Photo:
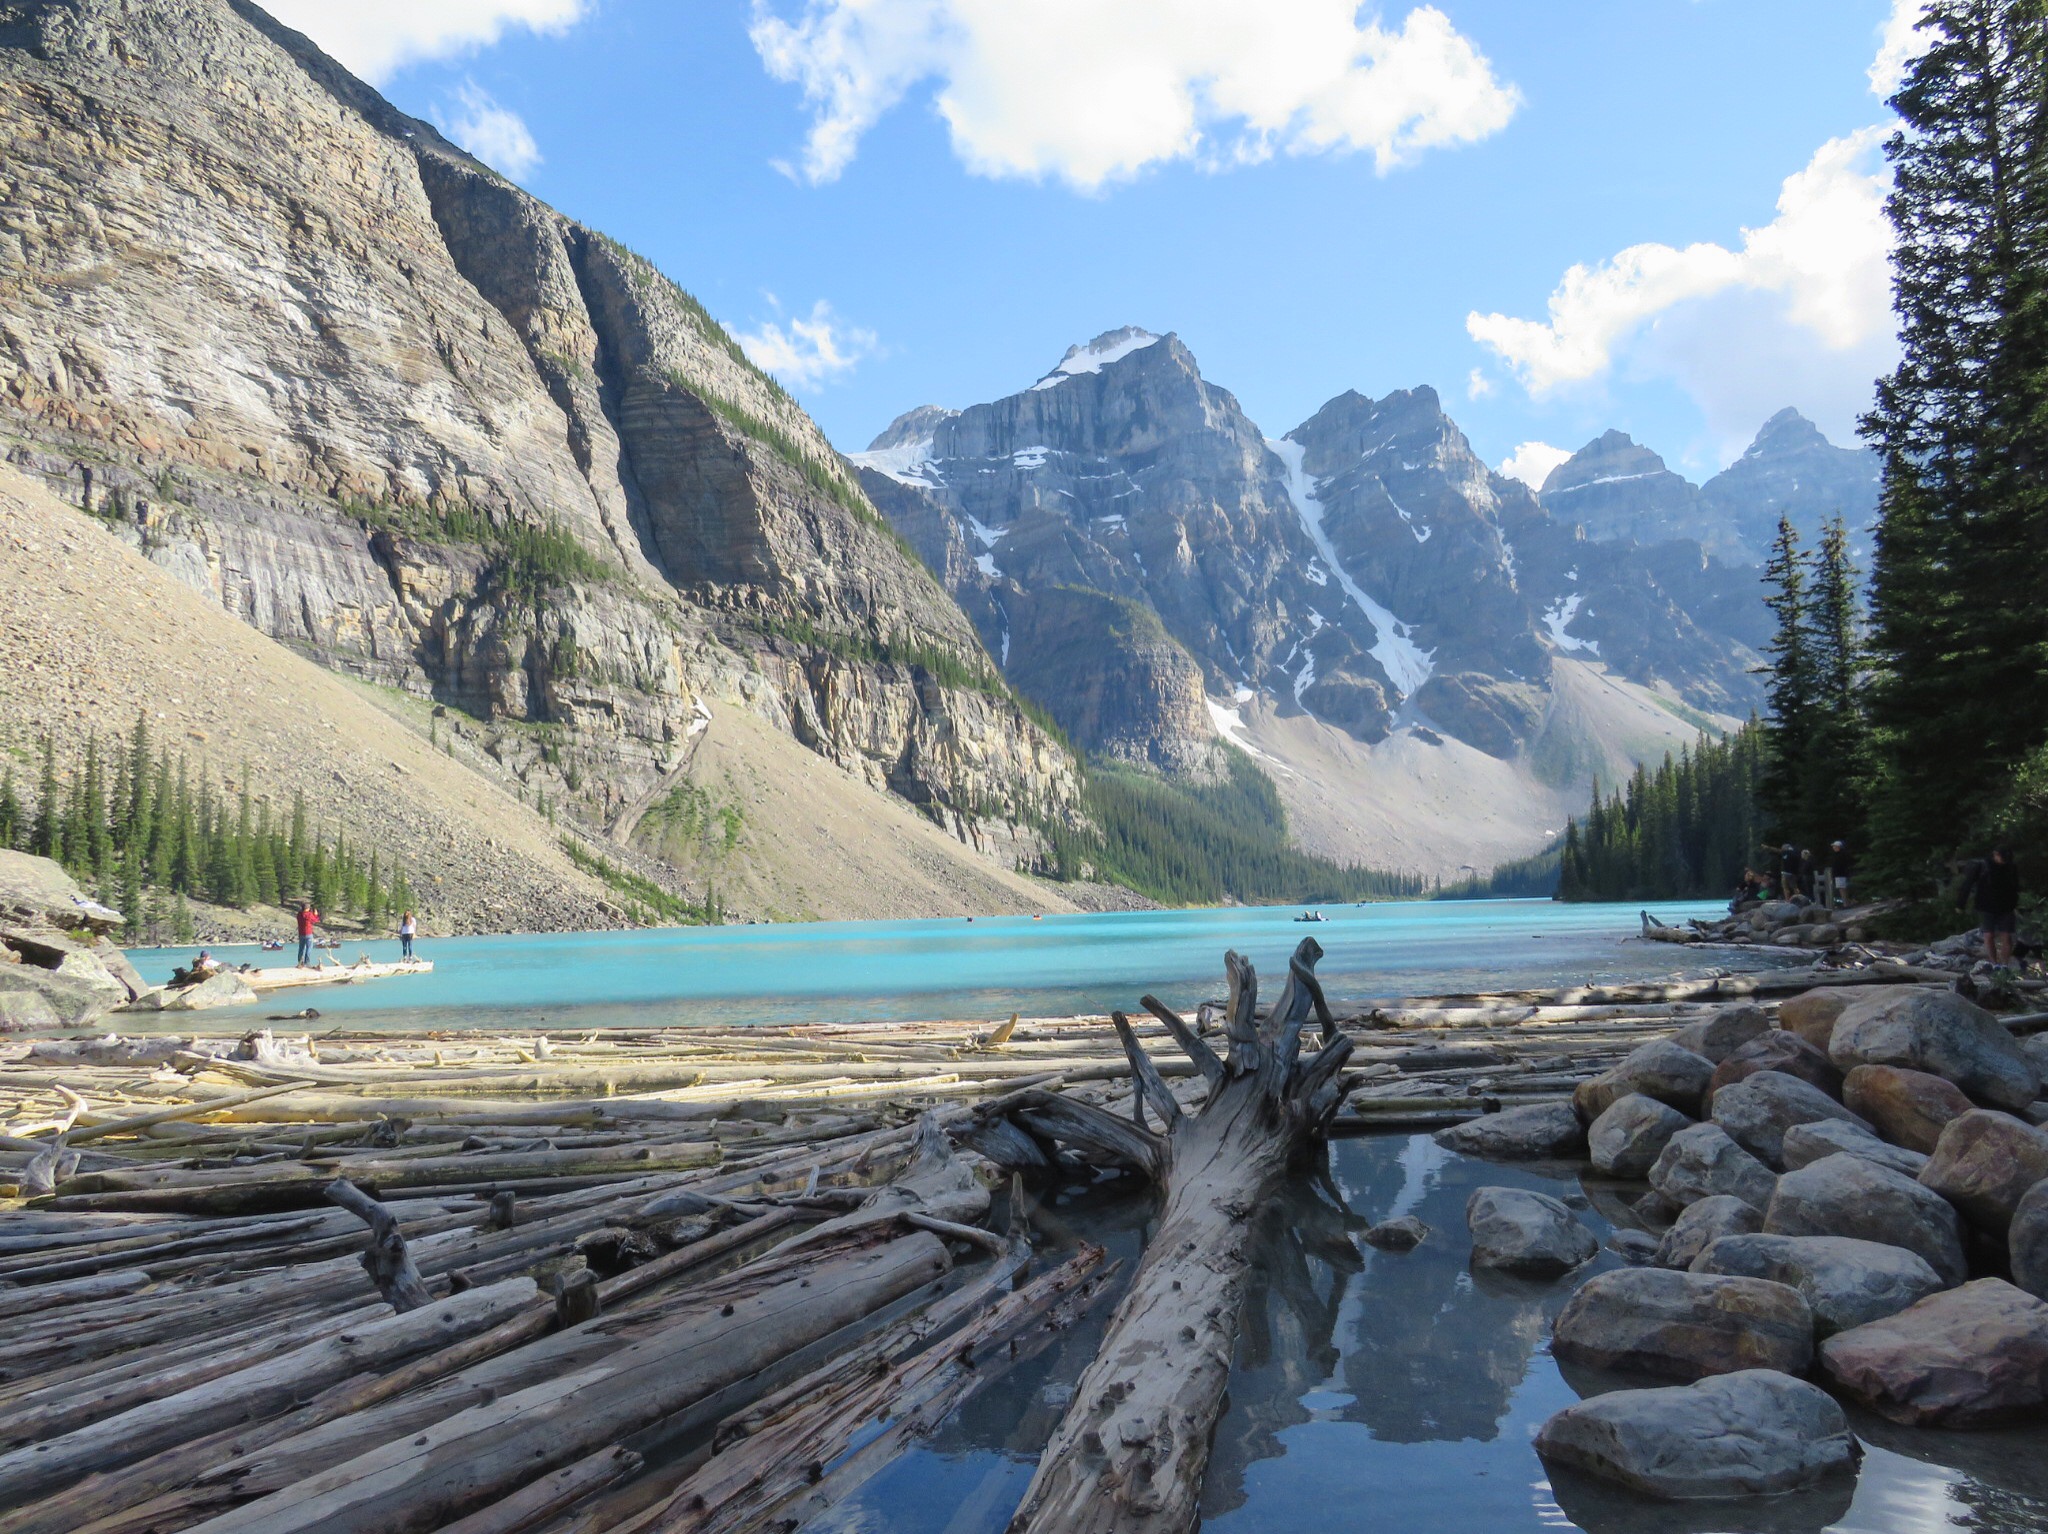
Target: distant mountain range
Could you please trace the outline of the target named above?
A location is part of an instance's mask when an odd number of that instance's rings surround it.
[[[1305,842],[1334,853],[1450,872],[1539,846],[1598,773],[1613,774],[1755,704],[1757,651],[1767,633],[1756,565],[1782,512],[1809,531],[1839,508],[1860,530],[1875,509],[1876,472],[1869,453],[1835,447],[1792,410],[1775,415],[1740,461],[1699,488],[1620,432],[1608,432],[1558,467],[1538,492],[1487,467],[1427,386],[1374,399],[1347,391],[1279,438],[1269,438],[1178,338],[1125,327],[1073,348],[1042,378],[1006,398],[957,410],[926,406],[903,414],[853,460],[871,497],[954,593],[1009,678],[1093,754],[1199,778],[1216,773],[1224,737],[1268,759]]]

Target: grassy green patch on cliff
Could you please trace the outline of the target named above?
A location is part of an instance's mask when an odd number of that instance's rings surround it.
[[[641,926],[714,924],[724,920],[714,892],[709,892],[700,906],[670,892],[645,877],[616,865],[571,837],[560,837],[561,848],[577,867],[601,880],[613,892],[628,919]]]
[[[556,523],[500,523],[465,502],[425,505],[344,498],[339,502],[344,513],[372,527],[384,529],[427,543],[475,546],[487,554],[491,578],[505,590],[531,595],[573,581],[596,583],[614,579],[619,572]]]
[[[1184,785],[1135,770],[1098,765],[1089,768],[1083,805],[1096,828],[1092,834],[1048,827],[1059,878],[1091,877],[1121,883],[1162,902],[1179,904],[1328,902],[1421,896],[1430,890],[1422,877],[1341,864],[1302,851],[1289,843],[1285,811],[1271,782],[1246,755],[1232,749],[1228,780],[1216,785]]]

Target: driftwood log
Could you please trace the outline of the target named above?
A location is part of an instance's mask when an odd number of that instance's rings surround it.
[[[1135,1276],[1049,1445],[1010,1527],[1014,1534],[1177,1534],[1193,1525],[1213,1430],[1225,1396],[1254,1241],[1253,1216],[1270,1200],[1288,1169],[1324,1130],[1340,1101],[1339,1074],[1354,1045],[1333,1023],[1313,971],[1322,949],[1311,937],[1298,945],[1279,997],[1260,1023],[1254,966],[1235,951],[1226,956],[1228,1055],[1222,1059],[1170,1009],[1146,999],[1208,1084],[1200,1111],[1184,1113],[1119,1013],[1114,1020],[1134,1071],[1133,1124],[1078,1100],[1018,1109],[1030,1129],[1088,1153],[1103,1154],[1150,1177],[1163,1188],[1164,1209]],[[1313,1056],[1302,1058],[1302,1033],[1313,1011],[1325,1042]],[[1143,1122],[1147,1108],[1161,1121],[1157,1132]]]

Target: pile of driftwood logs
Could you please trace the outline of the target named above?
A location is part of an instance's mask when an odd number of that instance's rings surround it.
[[[1249,1217],[1321,1134],[1440,1124],[1569,1091],[1640,1043],[1738,995],[1811,987],[1811,971],[1686,984],[1450,998],[1335,1017],[1314,980],[1314,939],[1297,950],[1269,1007],[1249,962],[1229,955],[1227,995],[1185,1019],[1148,997],[1134,1017],[1061,1022],[680,1029],[510,1040],[469,1034],[55,1041],[11,1046],[0,1062],[0,1425],[0,1534],[344,1531],[469,1533],[793,1530],[833,1506],[961,1404],[1115,1294],[1123,1296],[1016,1517],[1018,1531],[1187,1528],[1229,1372],[1251,1243]],[[1033,1195],[1118,1171],[1160,1208],[1138,1271],[1121,1275],[1088,1245],[1033,1252]]]

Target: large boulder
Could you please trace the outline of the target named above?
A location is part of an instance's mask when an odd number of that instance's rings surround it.
[[[1709,1104],[1720,1091],[1760,1071],[1774,1071],[1806,1081],[1831,1097],[1841,1097],[1842,1075],[1823,1050],[1812,1045],[1799,1036],[1781,1029],[1768,1032],[1740,1047],[1718,1065],[1710,1082],[1707,1100]]]
[[[123,951],[108,939],[102,938],[94,945],[93,954],[108,974],[125,988],[129,1000],[133,1000],[151,988]]]
[[[86,899],[73,879],[53,860],[32,854],[0,849],[0,919],[14,926],[51,927],[86,934],[87,939],[122,927],[122,914]]]
[[[1763,1230],[1769,1234],[1799,1236],[1837,1236],[1900,1246],[1921,1256],[1946,1284],[1960,1284],[1967,1276],[1960,1218],[1945,1199],[1902,1174],[1852,1154],[1836,1154],[1780,1177],[1766,1210]]]
[[[1814,1318],[1804,1298],[1789,1285],[1746,1277],[1729,1277],[1657,1268],[1628,1268],[1597,1275],[1580,1287],[1559,1315],[1553,1341],[1553,1354],[1567,1362],[1689,1379],[1756,1368],[1772,1368],[1799,1375],[1811,1364]]]
[[[1594,1168],[1612,1177],[1630,1179],[1645,1177],[1673,1135],[1690,1126],[1693,1120],[1668,1105],[1638,1092],[1619,1098],[1595,1120],[1586,1135]]]
[[[35,996],[43,1005],[39,1009],[33,1001],[0,1001],[10,1014],[32,1019],[21,1026],[54,1026],[73,1029],[88,1026],[123,1002],[123,991],[24,962],[0,965],[0,998]],[[55,1025],[38,1022],[45,1009],[56,1018]]]
[[[1671,1042],[1718,1065],[1736,1050],[1771,1030],[1771,1022],[1764,1009],[1750,1002],[1719,1007],[1708,1017],[1680,1029],[1671,1036]]]
[[[1844,1104],[1873,1126],[1886,1140],[1924,1154],[1932,1152],[1945,1125],[1974,1107],[1967,1096],[1953,1084],[1934,1074],[1897,1067],[1865,1064],[1850,1071],[1844,1086]]]
[[[1571,1105],[1561,1102],[1529,1105],[1487,1115],[1438,1131],[1434,1137],[1444,1147],[1480,1158],[1498,1160],[1540,1160],[1574,1157],[1584,1152],[1586,1133]]]
[[[1794,1034],[1823,1051],[1828,1048],[1835,1023],[1854,998],[1846,987],[1822,987],[1793,996],[1780,1004],[1778,1019],[1781,1028]]]
[[[1538,1431],[1534,1446],[1546,1463],[1565,1465],[1664,1500],[1717,1499],[1776,1494],[1800,1488],[1857,1463],[1860,1452],[1841,1407],[1822,1389],[1777,1370],[1753,1369],[1707,1377],[1690,1385],[1610,1392],[1570,1406],[1552,1416]]]
[[[1824,1337],[1894,1314],[1945,1287],[1940,1277],[1919,1255],[1894,1245],[1850,1238],[1759,1233],[1726,1236],[1707,1247],[1691,1265],[1691,1271],[1768,1279],[1795,1287],[1812,1309],[1818,1336]]]
[[[1620,1098],[1634,1092],[1663,1102],[1691,1116],[1697,1116],[1715,1068],[1712,1062],[1666,1038],[1644,1042],[1610,1070],[1578,1086],[1573,1099],[1581,1117],[1590,1124]]]
[[[2039,1416],[2048,1405],[2048,1304],[2000,1279],[1986,1278],[1929,1297],[1901,1312],[1832,1337],[1821,1346],[1821,1366],[1827,1378],[1845,1392],[1891,1420],[1918,1426],[1965,1427]]]
[[[1792,1126],[1785,1131],[1782,1155],[1785,1170],[1795,1170],[1837,1153],[1858,1155],[1915,1178],[1930,1159],[1925,1153],[1886,1143],[1858,1121],[1832,1119]]]
[[[1598,1240],[1560,1200],[1527,1190],[1503,1187],[1487,1187],[1476,1190],[1468,1200],[1466,1214],[1474,1244],[1473,1265],[1529,1277],[1553,1277],[1578,1266],[1598,1253]]]
[[[2048,1031],[2032,1033],[2019,1041],[2021,1050],[2042,1076],[2044,1082],[2048,1082]]]
[[[258,1000],[257,993],[237,974],[231,971],[222,971],[190,986],[148,992],[139,1005],[148,1005],[163,1011],[187,1011],[250,1003]]]
[[[1716,1194],[1730,1194],[1760,1209],[1768,1205],[1774,1185],[1773,1173],[1715,1124],[1697,1124],[1673,1134],[1649,1172],[1649,1182],[1662,1194],[1680,1208]]]
[[[1683,1211],[1664,1234],[1655,1257],[1656,1266],[1670,1268],[1687,1269],[1701,1253],[1722,1237],[1761,1231],[1763,1211],[1731,1195],[1716,1195],[1696,1201]]]
[[[1782,1168],[1784,1134],[1796,1125],[1829,1120],[1845,1121],[1862,1128],[1865,1123],[1834,1099],[1802,1079],[1778,1071],[1759,1071],[1715,1093],[1711,1117],[1740,1145],[1769,1167]]]
[[[2007,1235],[2013,1280],[2020,1287],[2038,1298],[2048,1300],[2048,1183],[2038,1183],[2019,1203]]]
[[[2040,1094],[2042,1076],[2005,1027],[1988,1012],[1951,991],[1914,988],[1901,995],[1867,997],[1851,1005],[1838,1020],[1829,1045],[1830,1059],[1845,1072],[1859,1065],[1886,1065],[1926,1072],[1947,1079],[1980,1103],[2021,1110]]]
[[[2048,1134],[2010,1115],[1990,1110],[1973,1110],[1951,1121],[1943,1130],[1927,1166],[1918,1174],[1918,1181],[1947,1199],[1974,1225],[1990,1234],[2005,1237],[2022,1197],[2048,1177]]]

